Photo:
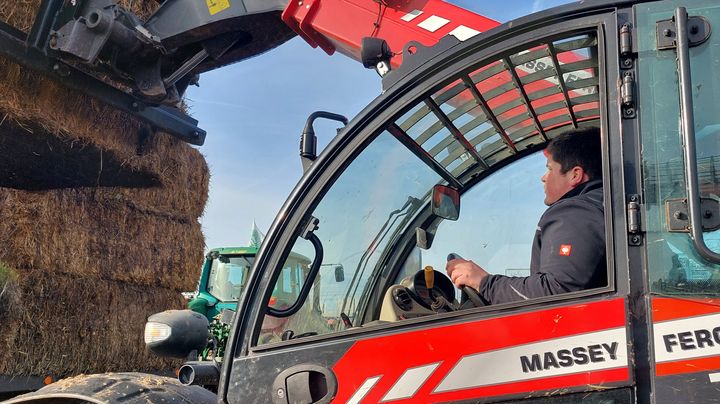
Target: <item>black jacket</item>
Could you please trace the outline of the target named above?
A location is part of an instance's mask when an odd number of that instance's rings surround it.
[[[597,180],[588,182],[570,191],[546,210],[540,219],[533,242],[530,269],[532,274],[527,277],[510,277],[502,275],[489,275],[480,286],[480,295],[493,304],[509,302],[599,287],[607,285],[606,255],[602,181]]]

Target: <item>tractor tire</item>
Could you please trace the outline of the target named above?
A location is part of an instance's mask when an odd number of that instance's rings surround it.
[[[19,403],[91,403],[100,404],[123,403],[179,403],[194,404],[217,403],[216,395],[207,390],[197,386],[185,386],[175,379],[140,373],[107,373],[92,375],[82,375],[62,380],[44,387],[37,391],[19,396],[4,402],[8,404]]]

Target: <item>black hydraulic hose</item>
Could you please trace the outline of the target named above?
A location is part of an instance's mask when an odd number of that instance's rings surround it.
[[[293,304],[293,305],[286,309],[280,310],[270,307],[268,307],[268,314],[277,317],[281,318],[290,316],[294,314],[299,310],[309,294],[310,289],[314,283],[313,281],[320,269],[324,254],[322,243],[314,233],[310,232],[307,238],[313,245],[315,250],[315,258],[301,290],[299,296]]]

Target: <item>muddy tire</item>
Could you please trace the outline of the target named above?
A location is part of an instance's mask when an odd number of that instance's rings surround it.
[[[197,386],[184,386],[175,379],[140,373],[109,373],[93,375],[82,375],[58,381],[35,392],[16,397],[5,402],[9,404],[16,403],[95,403],[99,404],[122,403],[181,403],[194,404],[217,403],[217,397],[209,391]]]

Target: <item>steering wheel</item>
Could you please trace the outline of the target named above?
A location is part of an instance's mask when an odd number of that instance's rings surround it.
[[[461,307],[464,306],[467,301],[470,301],[474,307],[483,307],[490,304],[486,300],[482,298],[476,290],[470,286],[464,285],[461,289]],[[455,259],[462,259],[461,255],[454,253],[450,253],[447,257],[447,261]]]

